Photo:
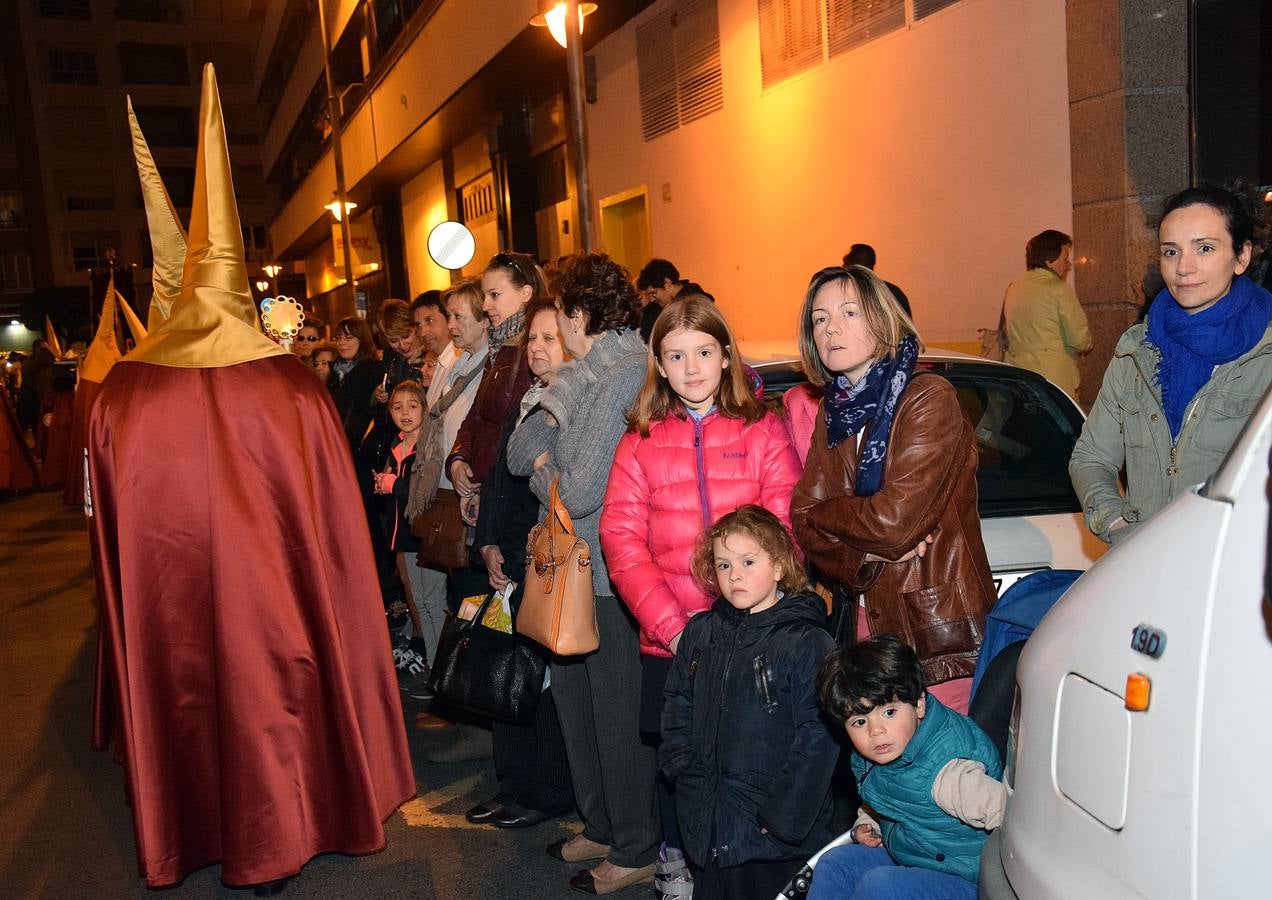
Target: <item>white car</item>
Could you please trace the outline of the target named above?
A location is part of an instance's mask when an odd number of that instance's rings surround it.
[[[979,458],[977,481],[982,535],[999,594],[1025,574],[1049,568],[1086,570],[1108,547],[1088,531],[1068,474],[1068,462],[1084,421],[1082,412],[1064,392],[1037,374],[1017,367],[950,351],[921,354],[918,367],[943,376],[954,385],[961,405],[975,428]],[[748,344],[743,347],[744,356],[764,381],[766,398],[775,402],[785,391],[807,380],[797,359],[759,360],[767,351],[780,355],[780,350]]]
[[[1272,898],[1268,813],[1272,798],[1272,723],[1266,695],[1272,676],[1272,606],[1269,602],[1269,455],[1272,450],[1272,395],[1269,391],[1213,479],[1178,498],[1111,551],[1071,587],[1029,638],[1017,669],[1018,691],[1005,775],[1011,793],[1004,824],[988,841],[982,854],[980,896],[989,900],[1085,898]]]

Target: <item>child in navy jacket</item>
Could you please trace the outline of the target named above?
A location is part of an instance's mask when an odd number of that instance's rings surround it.
[[[834,643],[826,629],[826,605],[809,588],[787,530],[774,514],[759,506],[747,505],[722,517],[705,535],[696,562],[701,577],[715,581],[721,594],[710,609],[695,616],[684,630],[667,683],[659,760],[663,771],[675,784],[684,848],[696,868],[694,897],[771,900],[811,854],[830,839],[831,779],[839,747],[819,715],[815,675]]]

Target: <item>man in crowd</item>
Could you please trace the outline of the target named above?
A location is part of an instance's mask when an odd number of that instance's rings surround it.
[[[296,356],[302,359],[308,359],[312,354],[317,343],[325,339],[325,322],[316,316],[307,315],[295,340],[293,350]]]
[[[844,267],[859,265],[874,271],[876,263],[876,252],[872,246],[864,243],[854,243],[847,254],[843,258]],[[885,280],[884,284],[889,288],[908,317],[913,318],[910,305],[906,294],[894,283]]]
[[[714,297],[697,284],[686,279],[682,280],[676,266],[666,259],[652,258],[642,269],[637,278],[636,287],[641,297],[643,307],[640,329],[641,338],[648,343],[655,322],[664,307],[681,294],[697,294],[714,301]]]

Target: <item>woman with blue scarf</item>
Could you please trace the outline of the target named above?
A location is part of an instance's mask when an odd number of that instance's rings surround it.
[[[986,613],[996,599],[977,512],[977,454],[973,432],[950,383],[939,376],[915,371],[920,344],[914,327],[883,283],[868,268],[824,268],[813,277],[804,300],[799,331],[802,363],[811,383],[824,389],[803,476],[794,493],[791,511],[795,534],[807,557],[823,575],[860,597],[855,623],[858,638],[891,632],[916,649],[932,693],[946,706],[965,713]]]
[[[1160,269],[1166,286],[1151,303],[1146,322],[1132,326],[1119,339],[1094,406],[1073,453],[1068,469],[1091,531],[1108,542],[1119,541],[1178,495],[1213,475],[1272,380],[1272,295],[1242,275],[1250,262],[1257,220],[1248,202],[1233,192],[1216,186],[1186,189],[1167,200],[1159,229]],[[1119,490],[1118,474],[1126,467],[1126,495]]]

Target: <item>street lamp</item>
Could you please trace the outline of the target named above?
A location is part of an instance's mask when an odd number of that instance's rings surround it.
[[[332,201],[323,207],[331,213],[336,222],[341,222],[344,215],[349,214],[352,210],[357,208],[358,204],[351,201],[345,201],[343,205],[343,215],[341,209],[341,204],[337,198],[333,197]]]
[[[551,35],[561,47],[565,48],[567,44],[566,27],[566,11],[567,3],[563,0],[553,3],[553,0],[546,0],[544,11],[530,19],[530,25],[538,27],[547,27]],[[592,2],[577,3],[578,9],[578,31],[581,36],[584,26],[584,18],[597,10],[597,4]]]
[[[262,294],[269,290],[270,286],[270,281],[263,279],[255,281],[255,288]]]
[[[576,0],[543,0],[543,12],[530,20],[530,25],[547,26],[554,37],[566,50],[569,88],[567,102],[567,134],[575,172],[579,209],[578,236],[582,251],[591,251],[593,247],[593,231],[590,182],[588,167],[588,145],[584,105],[585,92],[581,38],[584,17],[598,8],[596,3],[581,3]]]
[[[281,273],[282,269],[281,265],[271,263],[262,267],[265,274],[272,279],[277,277]]]

